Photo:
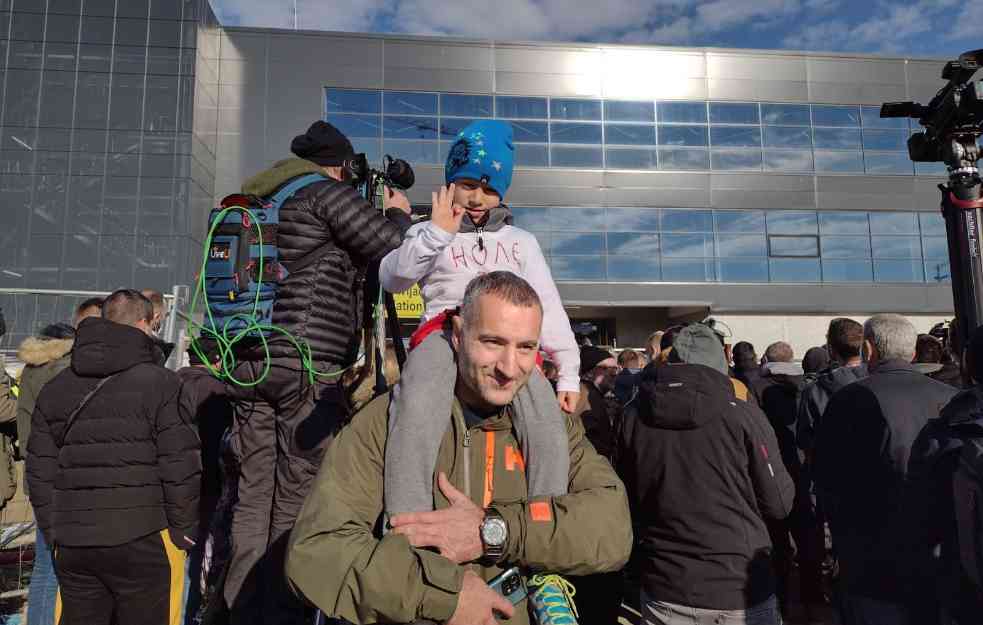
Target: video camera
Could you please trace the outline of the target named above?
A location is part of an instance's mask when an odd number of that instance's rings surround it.
[[[918,120],[925,130],[914,134],[907,140],[910,159],[917,162],[944,162],[948,170],[948,183],[938,185],[942,194],[941,211],[945,220],[954,306],[956,314],[956,336],[951,343],[966,347],[974,330],[983,323],[983,249],[980,230],[983,214],[982,184],[978,164],[981,155],[978,140],[983,133],[983,83],[971,81],[983,60],[983,49],[963,53],[957,60],[946,62],[941,77],[948,82],[927,105],[910,102],[895,102],[882,104],[880,117],[910,117]]]
[[[361,153],[343,162],[343,167],[356,187],[368,183],[381,184],[399,190],[408,190],[415,182],[415,175],[411,166],[405,160],[394,158],[387,154],[384,158],[385,171],[381,171],[369,167],[365,153]]]
[[[971,80],[983,61],[983,49],[961,54],[957,60],[948,62],[943,69],[942,78],[949,81],[927,105],[911,102],[896,102],[882,104],[880,117],[908,117],[916,119],[927,130],[913,134],[907,142],[910,159],[916,162],[944,162],[958,174],[979,179],[976,163],[979,158],[977,139],[983,132],[983,84]]]

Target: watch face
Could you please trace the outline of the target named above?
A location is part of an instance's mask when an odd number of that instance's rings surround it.
[[[498,546],[504,544],[507,532],[505,523],[503,519],[493,518],[485,520],[481,527],[482,540],[487,545]]]

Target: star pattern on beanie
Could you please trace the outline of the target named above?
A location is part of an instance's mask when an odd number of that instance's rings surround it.
[[[482,180],[485,186],[504,198],[511,182],[514,159],[513,135],[511,125],[504,120],[475,120],[457,133],[457,138],[448,155],[445,168],[445,179],[448,184],[459,179]]]

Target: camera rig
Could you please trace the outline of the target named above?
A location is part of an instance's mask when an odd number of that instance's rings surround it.
[[[909,157],[916,162],[945,162],[948,172],[948,183],[938,185],[942,195],[941,212],[945,219],[954,307],[957,321],[953,347],[961,354],[968,344],[970,335],[983,323],[983,250],[981,246],[981,222],[983,218],[983,201],[978,163],[981,155],[978,141],[983,132],[983,84],[972,80],[983,59],[983,49],[964,53],[944,66],[941,77],[948,82],[927,105],[910,102],[895,102],[882,104],[880,117],[909,117],[917,120],[926,130],[913,134],[908,140]]]
[[[379,279],[379,263],[375,263],[366,272],[364,278],[362,307],[366,366],[371,360],[375,362],[375,392],[379,394],[386,392],[388,387],[384,372],[385,339],[387,334],[392,341],[398,365],[401,371],[407,357],[400,330],[398,315],[393,294],[382,290]],[[369,167],[365,154],[358,154],[343,163],[343,167],[356,189],[378,210],[384,210],[382,200],[385,187],[407,191],[415,182],[415,174],[408,162],[385,155],[383,171]],[[385,310],[385,325],[380,321]]]

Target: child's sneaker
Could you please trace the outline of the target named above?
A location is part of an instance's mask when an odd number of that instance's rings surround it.
[[[529,586],[535,589],[529,596],[529,601],[532,606],[538,625],[577,625],[577,611],[573,599],[576,590],[571,583],[559,575],[553,574],[540,574],[532,577],[529,581]]]

